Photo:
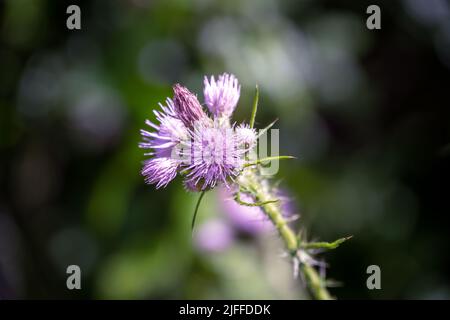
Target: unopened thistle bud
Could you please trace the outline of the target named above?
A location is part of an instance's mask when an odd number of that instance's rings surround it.
[[[192,128],[196,122],[208,118],[196,96],[192,93],[185,87],[179,84],[175,84],[173,87],[174,93],[174,104],[178,117],[184,124],[187,128]]]

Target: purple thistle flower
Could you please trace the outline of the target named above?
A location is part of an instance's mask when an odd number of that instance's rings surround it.
[[[244,156],[256,145],[256,131],[245,125],[240,125],[236,128],[230,124],[229,117],[232,113],[239,98],[240,87],[234,75],[222,74],[217,82],[211,76],[211,82],[205,81],[205,92],[206,102],[213,114],[221,118],[212,119],[206,114],[196,96],[187,89],[179,84],[173,85],[174,95],[173,101],[167,97],[165,106],[160,104],[161,111],[154,111],[158,124],[153,123],[147,120],[146,124],[156,130],[155,132],[141,130],[143,141],[138,145],[142,148],[152,150],[144,155],[155,157],[144,162],[142,172],[148,184],[156,184],[157,188],[165,186],[175,177],[177,172],[185,172],[184,186],[187,190],[196,192],[213,188],[219,183],[223,183],[227,186],[241,171],[245,162]]]
[[[243,165],[243,150],[238,147],[236,136],[232,127],[225,124],[221,124],[217,121],[212,122],[199,122],[192,131],[192,139],[186,149],[189,150],[190,165],[185,169],[190,172],[187,175],[187,183],[191,185],[196,186],[201,190],[215,187],[218,181],[227,184],[228,179],[232,179],[238,175]]]
[[[179,119],[183,122],[186,127],[191,128],[194,126],[195,122],[201,121],[208,118],[196,96],[187,89],[179,84],[175,84],[173,87],[174,93],[174,104],[177,115]]]
[[[151,132],[144,130],[140,130],[144,141],[139,144],[140,149],[141,148],[154,150],[145,154],[155,156],[155,158],[145,161],[141,174],[145,176],[146,183],[151,184],[156,184],[156,188],[164,187],[176,177],[177,170],[181,163],[174,155],[182,141],[188,139],[188,131],[184,125],[177,117],[175,112],[173,103],[171,99],[166,99],[167,106],[160,105],[162,111],[153,111],[159,124],[158,126],[146,119],[147,125],[157,130],[156,132]]]
[[[224,73],[218,77],[217,82],[213,76],[211,76],[210,81],[205,75],[204,82],[204,95],[205,103],[212,114],[216,117],[230,117],[235,109],[240,96],[240,86],[236,77],[231,74]]]
[[[182,122],[178,119],[174,109],[174,105],[171,99],[167,98],[166,102],[167,106],[160,104],[162,112],[154,110],[157,121],[161,124],[156,125],[148,120],[145,121],[147,125],[157,130],[156,133],[140,129],[144,141],[139,144],[139,147],[146,149],[151,149],[155,150],[145,155],[155,155],[158,157],[171,157],[174,147],[184,140],[188,139],[189,135],[188,131]]]
[[[144,161],[144,165],[141,172],[143,176],[145,176],[146,183],[151,184],[156,184],[156,188],[165,187],[167,186],[169,182],[173,180],[176,176],[180,161],[164,157],[160,158],[154,158]]]

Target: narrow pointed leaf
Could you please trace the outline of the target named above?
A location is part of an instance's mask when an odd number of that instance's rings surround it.
[[[272,157],[268,157],[260,159],[254,162],[245,164],[244,166],[247,167],[255,165],[259,165],[259,164],[263,165],[265,161],[266,162],[269,162],[275,160],[291,159],[295,159],[295,157],[291,156],[274,156]]]
[[[255,122],[258,105],[259,99],[259,89],[258,85],[256,85],[255,92],[255,96],[254,98],[252,112],[250,120],[250,128],[253,128]]]
[[[342,238],[341,238],[333,242],[317,242],[305,243],[302,247],[305,249],[334,249],[336,248],[344,242],[352,238],[354,236],[350,236]]]
[[[278,120],[279,119],[275,119],[274,121],[267,126],[261,130],[260,130],[258,134],[258,138],[260,137],[268,131]]]

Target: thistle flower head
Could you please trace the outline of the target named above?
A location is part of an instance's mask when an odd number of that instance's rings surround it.
[[[222,182],[226,184],[228,179],[233,179],[243,167],[243,152],[238,147],[236,135],[232,127],[227,125],[222,124],[215,120],[214,122],[206,123],[199,122],[192,132],[192,139],[187,148],[191,162],[187,169],[189,172],[187,175],[187,180],[189,184],[193,185],[202,190],[215,187],[218,182]]]
[[[141,172],[145,179],[148,184],[156,184],[156,188],[165,187],[167,186],[169,182],[173,180],[176,176],[178,168],[180,164],[179,161],[170,158],[162,157],[157,157],[145,161],[143,168]]]
[[[146,119],[146,124],[156,130],[156,132],[151,132],[141,129],[141,134],[144,140],[138,145],[142,148],[155,150],[151,152],[146,155],[155,155],[158,157],[171,157],[174,147],[178,145],[182,141],[188,139],[188,131],[182,121],[178,119],[174,109],[174,105],[172,100],[168,98],[166,101],[167,106],[160,104],[162,111],[153,111],[159,124],[158,126]]]
[[[212,114],[216,117],[230,117],[235,109],[240,96],[240,86],[236,77],[231,74],[224,73],[218,77],[217,82],[213,75],[209,80],[205,75],[204,82],[204,95],[205,103]]]
[[[196,96],[186,88],[178,84],[173,85],[174,97],[174,102],[175,110],[179,119],[183,122],[186,127],[192,127],[195,122],[208,118]]]
[[[150,132],[145,130],[141,130],[143,141],[139,145],[140,148],[153,150],[145,155],[152,155],[155,157],[145,161],[141,172],[148,184],[156,184],[156,188],[165,187],[169,182],[175,178],[178,169],[181,164],[173,155],[178,145],[184,140],[188,138],[188,131],[184,124],[177,118],[172,99],[166,99],[166,107],[160,103],[161,111],[153,111],[159,124],[155,124],[147,120],[146,124],[156,130],[156,132]]]
[[[237,104],[240,88],[236,78],[232,75],[224,74],[218,77],[217,83],[212,76],[210,82],[205,78],[205,101],[215,118],[210,118],[203,109],[196,96],[187,89],[179,84],[173,85],[174,95],[173,100],[167,98],[166,105],[160,105],[161,111],[153,111],[156,116],[157,125],[147,120],[146,124],[153,128],[154,132],[141,130],[143,141],[138,145],[145,149],[152,149],[146,154],[154,158],[144,162],[142,173],[146,178],[146,183],[155,184],[157,188],[164,187],[176,176],[177,172],[182,172],[184,177],[184,187],[190,191],[200,191],[213,188],[220,183],[227,185],[241,172],[244,167],[246,153],[256,145],[256,132],[247,125],[234,126],[230,124],[229,118]]]

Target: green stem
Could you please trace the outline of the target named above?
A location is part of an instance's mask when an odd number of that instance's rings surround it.
[[[196,205],[194,213],[191,224],[191,232],[193,236],[193,232],[195,224],[196,218],[200,204],[202,200],[204,195],[205,195],[206,191],[202,191],[200,195],[196,204]]]
[[[301,269],[302,270],[309,285],[309,288],[311,292],[317,300],[332,300],[332,298],[324,285],[324,281],[313,267],[307,264],[302,264]]]
[[[241,176],[238,182],[254,196],[256,202],[265,203],[260,206],[275,226],[290,255],[295,259],[298,259],[299,250],[302,250],[299,245],[299,241],[294,232],[289,226],[285,218],[283,216],[279,204],[273,202],[273,196],[263,186],[255,170],[246,170]],[[301,265],[301,271],[304,275],[311,293],[314,299],[323,300],[328,300],[332,299],[325,285],[325,281],[320,276],[314,267],[310,265],[308,261],[300,261]]]

